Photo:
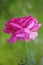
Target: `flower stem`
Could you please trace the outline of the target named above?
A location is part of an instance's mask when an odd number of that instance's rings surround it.
[[[26,50],[26,64],[28,60],[28,49],[26,41],[24,41]]]

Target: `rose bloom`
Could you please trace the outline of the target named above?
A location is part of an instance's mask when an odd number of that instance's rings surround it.
[[[13,18],[11,19],[5,24],[6,28],[4,28],[4,32],[10,34],[12,34],[9,40],[8,39],[9,43],[15,43],[17,39],[18,40],[20,40],[18,41],[23,40],[27,42],[31,40],[31,39],[34,40],[35,40],[38,35],[38,32],[37,32],[41,25],[41,24],[38,23],[37,19],[32,17],[33,16],[25,16],[27,17],[17,18]]]

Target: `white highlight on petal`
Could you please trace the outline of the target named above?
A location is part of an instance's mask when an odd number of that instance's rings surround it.
[[[32,39],[35,40],[38,35],[38,33],[36,32],[31,32],[29,36],[31,40]]]
[[[24,28],[24,32],[28,34],[31,32],[28,28]]]
[[[20,33],[22,34],[17,34],[16,37],[24,37],[24,34]]]
[[[26,28],[31,29],[34,25],[34,21],[32,21],[32,23]]]
[[[40,28],[42,24],[39,24],[39,28]]]

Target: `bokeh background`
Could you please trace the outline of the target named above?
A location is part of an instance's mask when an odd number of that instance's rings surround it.
[[[6,35],[3,31],[4,26],[5,28],[5,22],[6,22],[11,18],[15,17],[19,17],[31,15],[37,18],[40,24],[41,22],[42,24],[42,25],[39,31],[38,32],[39,34],[36,40],[33,41],[32,39],[31,41],[27,43],[28,51],[28,56],[29,60],[28,58],[28,64],[26,65],[43,65],[43,0],[0,0],[0,65],[25,65],[26,57],[26,49],[23,41],[19,42],[18,40],[16,43],[17,44],[9,44],[7,41],[7,39],[11,36],[7,34]]]

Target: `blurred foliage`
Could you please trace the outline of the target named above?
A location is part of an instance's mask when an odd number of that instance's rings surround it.
[[[28,64],[27,65],[43,65],[43,0],[0,0],[0,65],[26,65],[25,63],[26,59],[26,49],[25,48],[24,43],[22,40],[21,42],[17,41],[16,44],[9,44],[7,41],[7,40],[10,36],[7,34],[6,34],[2,31],[5,25],[5,22],[9,20],[11,18],[15,17],[19,17],[31,15],[37,18],[40,23],[42,23],[42,27],[41,28],[38,32],[39,32],[39,34],[38,38],[34,41],[31,40],[31,41],[27,43],[28,48],[29,52],[27,53],[29,53],[29,57]]]

